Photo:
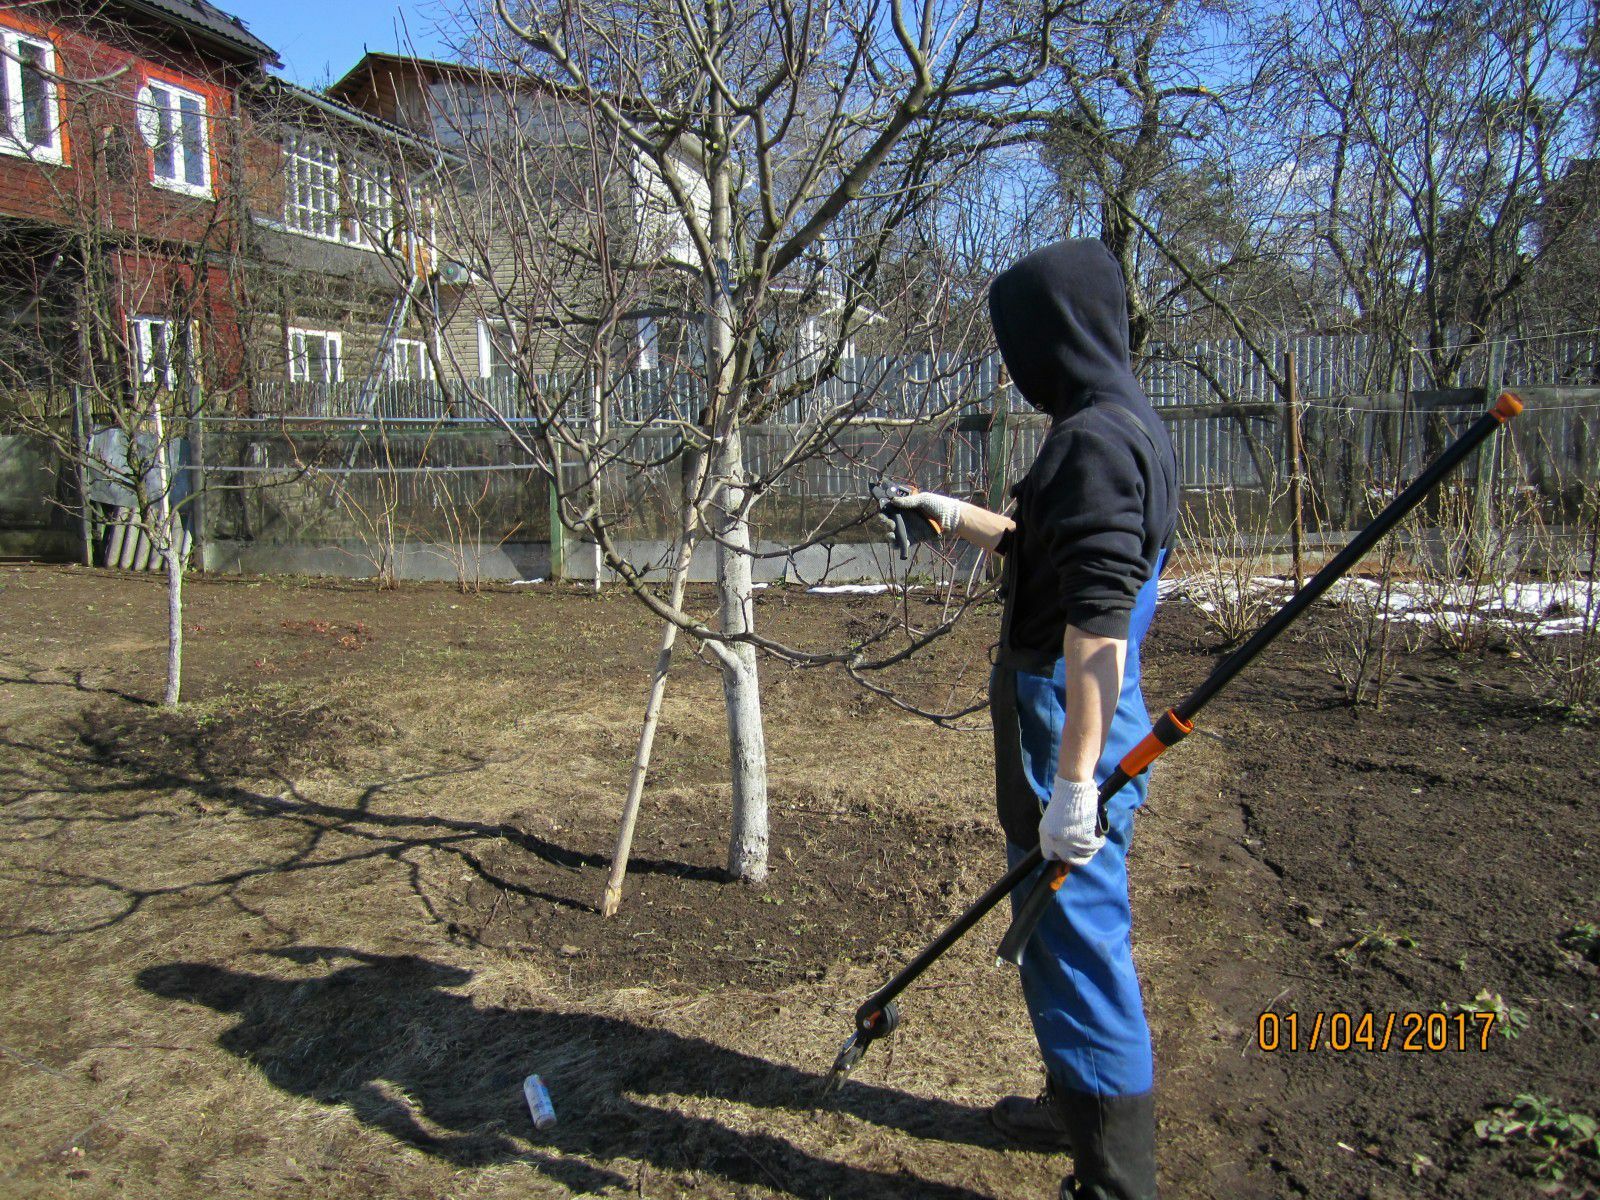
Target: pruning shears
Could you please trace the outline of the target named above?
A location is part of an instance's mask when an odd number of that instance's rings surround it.
[[[913,485],[881,479],[870,487],[871,495],[878,504],[880,514],[892,525],[892,539],[902,560],[908,560],[911,548],[918,544],[938,539],[944,532],[937,522],[917,511],[892,503],[892,498],[912,495],[919,490]]]

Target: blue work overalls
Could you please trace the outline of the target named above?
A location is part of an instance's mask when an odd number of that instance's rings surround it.
[[[1109,828],[1104,846],[1085,867],[1072,869],[1023,954],[1021,978],[1025,999],[1047,1069],[1058,1086],[1095,1096],[1126,1096],[1149,1092],[1154,1083],[1150,1039],[1131,949],[1131,923],[1126,865],[1135,811],[1145,800],[1148,776],[1140,776],[1114,795],[1108,807]],[[991,679],[991,700],[1003,821],[1008,789],[1014,806],[1024,788],[1030,791],[1041,813],[1049,800],[1055,779],[1064,714],[1064,662],[1058,657],[1051,672],[997,665]],[[1163,551],[1132,610],[1122,688],[1114,720],[1094,774],[1101,783],[1130,749],[1152,729],[1140,685],[1141,644],[1154,615]],[[1031,849],[1008,837],[1007,855],[1013,864]],[[1029,890],[1026,884],[1013,895],[1014,904]]]

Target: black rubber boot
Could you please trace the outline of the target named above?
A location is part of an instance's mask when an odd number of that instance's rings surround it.
[[[1057,1090],[1048,1077],[1045,1089],[1036,1099],[1023,1096],[1008,1096],[997,1102],[989,1111],[991,1123],[1010,1141],[1036,1149],[1070,1152],[1071,1146],[1066,1116],[1057,1102]]]
[[[1065,1118],[1073,1156],[1073,1174],[1063,1182],[1060,1195],[1065,1200],[1157,1200],[1153,1093],[1118,1097],[1100,1097],[1057,1088],[1055,1098],[1058,1110]]]

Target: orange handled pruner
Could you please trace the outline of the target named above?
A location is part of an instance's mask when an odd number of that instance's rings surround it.
[[[943,532],[938,522],[917,511],[892,503],[892,497],[914,494],[918,489],[911,485],[881,480],[870,488],[871,494],[878,503],[880,512],[892,525],[894,543],[902,560],[908,559],[911,548],[917,544],[938,539]]]

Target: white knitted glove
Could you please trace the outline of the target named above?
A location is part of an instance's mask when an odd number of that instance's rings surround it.
[[[960,514],[965,502],[952,497],[929,491],[918,491],[891,497],[889,502],[898,507],[918,512],[934,521],[945,536],[952,536],[957,533],[960,523]]]
[[[1050,799],[1039,825],[1040,848],[1045,858],[1063,862],[1073,867],[1085,866],[1105,843],[1105,837],[1096,833],[1099,788],[1092,782],[1067,780],[1057,776]]]

